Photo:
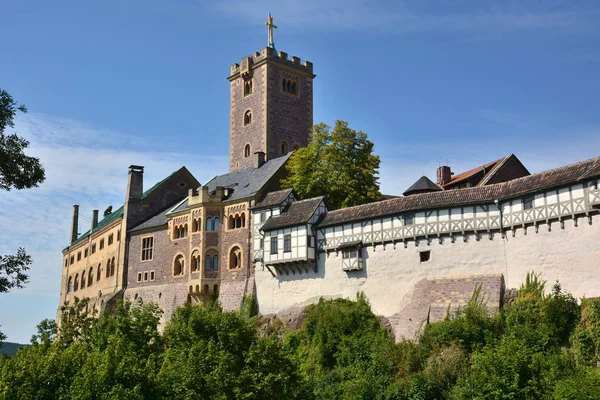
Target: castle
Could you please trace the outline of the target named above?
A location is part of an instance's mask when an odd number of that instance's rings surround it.
[[[201,185],[184,166],[144,192],[143,166],[130,166],[124,205],[116,210],[107,209],[101,221],[95,209],[90,230],[79,236],[79,206],[73,206],[71,242],[63,251],[60,304],[88,296],[90,306],[97,310],[112,307],[121,296],[156,303],[165,311],[161,323],[168,321],[175,308],[187,302],[203,303],[216,297],[226,311],[239,308],[245,296],[254,295],[260,312],[283,314],[324,298],[353,297],[361,291],[367,295],[376,314],[387,317],[397,337],[412,337],[422,324],[443,318],[448,309],[463,305],[479,285],[491,310],[501,308],[506,287],[517,287],[528,271],[537,270],[549,282],[559,279],[564,288],[578,297],[600,296],[596,270],[600,256],[600,189],[600,157],[532,175],[513,154],[455,176],[447,166],[438,168],[436,184],[423,176],[401,196],[365,205],[329,211],[325,197],[299,200],[293,190],[279,187],[292,151],[307,144],[312,123],[313,64],[275,50],[272,37],[273,21],[269,17],[269,46],[231,66],[228,78],[230,89],[230,140],[229,171]]]

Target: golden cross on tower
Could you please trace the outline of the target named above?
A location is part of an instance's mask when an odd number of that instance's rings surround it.
[[[275,49],[273,34],[273,29],[277,29],[277,27],[273,22],[273,16],[272,18],[270,11],[269,13],[267,22],[264,24],[268,26],[268,47]]]

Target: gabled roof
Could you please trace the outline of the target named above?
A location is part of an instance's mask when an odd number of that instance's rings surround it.
[[[514,161],[521,165],[527,174],[530,174],[517,157],[513,154],[509,154],[509,155],[494,161],[487,163],[475,168],[452,177],[449,182],[444,184],[442,188],[446,189],[450,186],[454,186],[470,179],[479,174],[483,174],[483,177],[478,180],[473,186],[482,186],[488,183],[489,180],[510,160]]]
[[[128,232],[138,231],[146,229],[154,228],[166,225],[168,221],[167,216],[172,207],[170,207],[152,216],[146,220],[129,230]]]
[[[231,172],[223,175],[216,176],[205,185],[209,187],[209,192],[214,192],[218,186],[230,189],[230,193],[224,201],[236,200],[251,197],[261,190],[289,159],[293,153],[288,153],[287,155],[277,158],[269,160],[258,168],[250,167],[237,170]]]
[[[67,249],[79,243],[90,236],[91,234],[100,230],[118,218],[123,217],[124,211],[124,207],[123,205],[115,211],[103,218],[93,230],[91,229],[82,234],[72,243],[63,249]],[[157,183],[147,190],[142,194],[141,199],[145,198],[151,194],[170,178],[180,171],[187,168],[184,166],[170,174],[165,178]]]
[[[270,217],[260,229],[264,231],[294,226],[307,223],[314,213],[319,205],[323,200],[325,196],[321,196],[292,202],[287,210],[278,217]]]
[[[289,195],[294,191],[290,187],[289,189],[285,189],[273,192],[270,192],[265,195],[262,200],[257,203],[253,208],[254,210],[263,208],[272,207],[280,204],[287,199]]]
[[[328,212],[319,227],[331,226],[349,222],[402,213],[437,208],[489,203],[497,199],[501,201],[539,191],[570,184],[600,176],[600,157],[591,159],[555,169],[546,171],[501,183],[462,189],[419,194],[382,201]]]
[[[411,186],[402,194],[406,196],[413,194],[428,192],[435,191],[439,191],[444,190],[434,183],[428,178],[426,176],[422,176]]]

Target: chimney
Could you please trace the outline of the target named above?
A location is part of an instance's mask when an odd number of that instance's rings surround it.
[[[77,240],[78,236],[78,223],[79,205],[73,205],[72,227],[71,240],[71,244],[75,242]]]
[[[144,168],[143,166],[131,165],[129,168],[129,176],[126,200],[140,200],[142,196],[143,192],[143,172]]]
[[[442,166],[437,168],[437,185],[442,186],[448,183],[451,179],[452,174],[451,170],[449,166]]]
[[[96,228],[98,224],[98,220],[99,210],[93,210],[93,214],[91,224],[91,228],[92,230]]]
[[[256,168],[260,168],[265,162],[265,153],[263,152],[255,152],[255,160],[254,167]]]

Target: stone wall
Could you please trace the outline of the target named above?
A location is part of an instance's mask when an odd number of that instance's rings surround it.
[[[514,237],[508,233],[504,238],[497,232],[492,234],[491,239],[482,234],[477,241],[475,234],[455,235],[453,244],[449,237],[442,237],[441,242],[437,239],[411,241],[405,246],[401,243],[363,247],[364,270],[345,273],[341,267],[341,252],[319,253],[317,273],[310,271],[301,274],[272,276],[270,272],[257,263],[256,270],[257,298],[260,312],[265,314],[276,313],[287,308],[316,301],[321,297],[342,297],[354,299],[358,292],[364,292],[368,298],[375,314],[390,317],[403,311],[415,299],[418,283],[424,280],[483,275],[503,275],[508,288],[517,287],[523,282],[528,271],[540,272],[550,287],[558,278],[563,288],[577,297],[591,297],[600,295],[597,273],[600,261],[600,216],[595,214],[590,225],[585,218],[576,227],[573,220],[564,220],[564,229],[555,221],[550,231],[548,224],[541,224],[537,233],[532,229],[516,229]],[[419,251],[431,251],[429,261],[420,262]],[[412,322],[396,318],[395,326],[406,325]]]

